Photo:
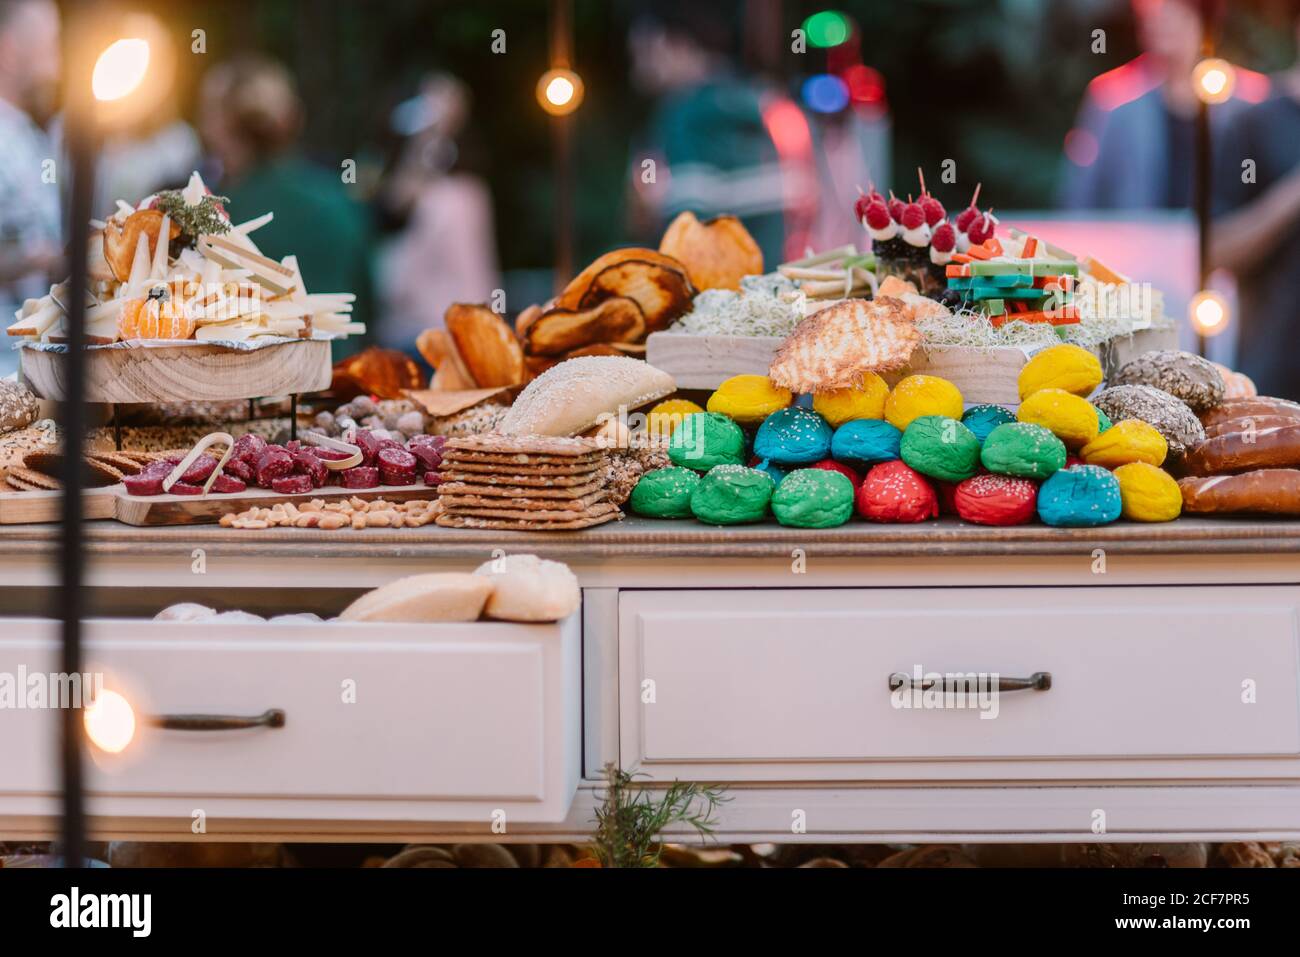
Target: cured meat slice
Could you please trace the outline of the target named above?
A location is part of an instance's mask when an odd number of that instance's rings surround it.
[[[244,492],[247,488],[246,482],[235,476],[228,474],[224,471],[215,478],[211,487],[210,491],[223,494]]]
[[[272,490],[282,494],[295,494],[309,492],[313,487],[311,476],[304,474],[291,474],[275,478],[271,482]]]
[[[357,466],[357,467],[340,471],[340,479],[343,487],[353,490],[374,488],[380,486],[380,471],[377,467],[369,466]]]

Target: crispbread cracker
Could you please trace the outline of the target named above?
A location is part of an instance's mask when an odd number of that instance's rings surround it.
[[[557,456],[526,453],[508,454],[480,453],[465,451],[449,451],[444,456],[444,462],[462,462],[475,464],[509,466],[574,466],[582,464],[598,465],[604,457],[599,454],[572,456]]]
[[[454,513],[479,514],[476,509],[504,509],[534,512],[554,511],[559,512],[584,512],[594,506],[608,501],[608,493],[600,491],[579,497],[563,498],[504,497],[472,495],[449,495],[443,490],[440,499],[446,509]]]
[[[482,464],[444,459],[439,471],[462,471],[467,473],[505,475],[515,474],[526,475],[570,475],[593,474],[599,471],[603,464],[551,465],[512,465]]]
[[[5,479],[6,485],[4,490],[12,492],[49,491],[51,490],[42,488],[31,483],[25,482],[20,479],[16,478],[11,474],[6,474]]]
[[[489,485],[480,483],[454,482],[444,482],[438,487],[441,496],[480,496],[522,498],[565,499],[582,497],[604,489],[604,483],[598,480],[581,485],[565,486],[550,485],[530,487],[506,485]]]
[[[140,462],[122,453],[114,452],[95,452],[88,455],[91,460],[97,461],[113,467],[125,475],[137,474],[143,468]]]
[[[53,491],[61,488],[61,483],[57,479],[30,468],[22,467],[8,469],[7,480],[18,487],[17,483],[30,487],[23,490],[46,490]]]
[[[508,436],[497,433],[487,433],[476,435],[450,438],[447,443],[447,449],[497,454],[516,454],[520,453],[559,456],[585,456],[599,451],[600,447],[596,442],[587,439],[536,435]]]
[[[606,513],[567,521],[525,521],[496,519],[450,514],[442,514],[435,520],[441,527],[491,530],[546,531],[578,530],[598,525],[620,518],[621,514],[617,508],[611,506],[612,510]]]
[[[603,473],[595,471],[572,474],[558,474],[546,472],[535,472],[523,474],[490,473],[470,471],[448,470],[442,472],[443,482],[463,482],[469,484],[483,484],[495,486],[523,486],[532,487],[573,486],[586,485],[599,480]]]
[[[495,507],[449,508],[445,514],[509,520],[563,521],[577,518],[598,516],[608,511],[618,512],[618,507],[608,502],[599,502],[579,510],[555,509],[519,509]]]

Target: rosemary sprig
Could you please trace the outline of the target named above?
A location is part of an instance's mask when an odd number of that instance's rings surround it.
[[[703,838],[713,838],[716,823],[714,816],[718,806],[730,800],[719,786],[708,787],[692,782],[674,781],[657,800],[651,798],[653,792],[635,785],[635,778],[645,775],[628,773],[611,763],[604,768],[606,786],[602,803],[596,810],[595,852],[604,868],[637,868],[658,866],[662,845],[658,838],[664,830],[674,824],[686,823]]]
[[[166,190],[157,194],[157,208],[166,213],[181,230],[181,238],[190,245],[201,235],[210,234],[222,235],[230,231],[230,227],[217,205],[230,202],[226,196],[204,195],[197,204],[187,204],[180,190]]]

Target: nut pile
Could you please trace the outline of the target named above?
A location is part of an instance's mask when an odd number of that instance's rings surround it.
[[[263,529],[277,527],[316,528],[330,530],[343,529],[420,527],[432,523],[442,509],[436,499],[424,499],[395,503],[380,499],[366,501],[354,496],[346,500],[327,502],[322,499],[313,499],[305,503],[282,502],[270,507],[255,507],[239,513],[226,513],[218,523],[223,527],[241,529]]]

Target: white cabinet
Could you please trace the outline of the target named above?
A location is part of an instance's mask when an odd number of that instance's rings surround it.
[[[187,819],[200,810],[209,818],[476,822],[553,822],[565,819],[580,776],[580,618],[576,615],[556,625],[473,624],[181,624],[146,621],[93,620],[85,624],[86,671],[104,673],[104,687],[125,695],[139,719],[133,742],[118,755],[91,747],[87,770],[87,813],[94,815]],[[40,814],[57,809],[57,711],[18,709],[0,711],[0,814]],[[57,624],[48,621],[6,620],[0,627],[0,672],[49,672],[57,669]],[[185,715],[258,716],[272,708],[284,712],[283,726],[220,730],[176,730],[156,726],[159,717]]]
[[[669,590],[621,592],[619,639],[621,761],[658,779],[685,778],[732,781],[981,780],[1172,778],[1203,776],[1212,764],[1214,777],[1300,777],[1300,682],[1297,647],[1298,588],[1289,587],[1225,587],[1221,588],[1114,588]],[[949,675],[977,681],[974,694],[929,695],[916,691],[891,692],[890,676],[899,672],[911,681],[918,670],[923,676]],[[1050,689],[991,692],[997,679],[1028,678],[1038,672],[1050,674]]]

